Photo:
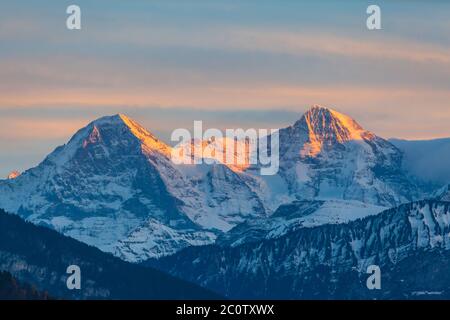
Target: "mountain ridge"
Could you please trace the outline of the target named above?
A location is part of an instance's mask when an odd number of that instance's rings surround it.
[[[300,201],[344,201],[355,204],[350,210],[367,206],[367,214],[372,214],[376,208],[393,206],[420,198],[421,194],[416,185],[407,178],[401,168],[402,153],[394,145],[366,130],[353,119],[334,110],[316,105],[311,108],[293,125],[279,130],[280,142],[280,171],[275,176],[259,176],[257,167],[237,168],[221,163],[194,165],[175,165],[170,158],[171,148],[129,117],[121,114],[99,118],[78,131],[66,144],[57,148],[36,167],[28,170],[13,180],[0,180],[0,206],[34,223],[48,226],[62,233],[116,255],[128,261],[137,261],[173,254],[187,246],[212,244],[219,237],[245,221],[266,219],[281,206]],[[340,216],[334,222],[347,221],[348,217]]]

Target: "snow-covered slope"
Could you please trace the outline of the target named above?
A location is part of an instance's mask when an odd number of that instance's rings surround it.
[[[250,219],[243,223],[238,225],[227,233],[220,236],[216,243],[223,245],[235,246],[246,243],[278,238],[301,228],[312,227],[328,224],[337,224],[346,223],[369,216],[378,214],[388,208],[350,200],[300,200],[287,204],[281,205],[271,216],[261,219]]]
[[[150,257],[158,258],[176,253],[180,249],[190,246],[206,245],[214,242],[216,238],[216,234],[212,232],[193,230],[178,230],[171,228],[157,220],[149,218],[145,223],[134,229],[125,239],[119,239],[115,249],[114,254],[119,257],[127,261],[138,262]]]
[[[259,218],[267,216],[263,204],[257,195],[246,183],[244,178],[237,172],[235,172],[225,165],[221,164],[201,164],[199,165],[177,165],[176,167],[189,182],[192,186],[190,189],[180,188],[171,181],[167,182],[171,193],[184,202],[183,209],[188,213],[191,218],[199,224],[207,228],[220,230],[226,232],[234,226],[250,218]]]

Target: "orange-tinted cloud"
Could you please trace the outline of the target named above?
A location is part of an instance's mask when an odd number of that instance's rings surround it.
[[[75,133],[79,129],[87,124],[86,120],[74,118],[68,119],[37,119],[22,117],[4,117],[0,119],[0,140],[8,141],[27,140],[39,140],[62,139],[66,139]]]

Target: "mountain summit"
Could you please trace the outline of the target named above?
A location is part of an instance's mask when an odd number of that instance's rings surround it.
[[[313,136],[320,141],[335,140],[341,143],[352,140],[361,140],[364,138],[369,138],[374,136],[362,128],[355,120],[348,116],[331,109],[322,106],[314,105],[304,115],[300,121],[304,121],[310,132],[309,131],[310,136]]]
[[[294,125],[279,131],[280,141],[280,171],[279,175],[284,181],[285,189],[282,193],[291,195],[291,200],[302,199],[332,199],[355,200],[388,207],[409,201],[416,195],[415,187],[408,181],[401,169],[402,153],[391,143],[362,128],[357,122],[350,117],[331,109],[315,105],[308,110]],[[275,188],[267,187],[266,189],[272,190]],[[272,195],[273,199],[278,196]]]
[[[335,143],[343,143],[356,140],[370,140],[374,138],[373,134],[365,130],[354,120],[348,116],[331,109],[317,105],[314,105],[308,110],[294,126],[299,128],[299,129],[307,132],[308,140],[301,152],[302,156],[315,156],[319,154],[324,146],[329,146]]]
[[[69,142],[65,145],[56,149],[48,158],[48,160],[60,164],[75,157],[80,160],[84,157],[99,160],[103,158],[105,159],[116,153],[126,152],[130,155],[137,155],[143,153],[158,153],[162,156],[170,156],[170,147],[165,144],[133,120],[122,114],[103,117],[92,122],[82,129],[77,132]]]

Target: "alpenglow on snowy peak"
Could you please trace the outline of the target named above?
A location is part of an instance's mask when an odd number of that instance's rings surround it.
[[[317,105],[315,105],[306,112],[299,122],[293,125],[306,126],[308,130],[309,142],[301,152],[302,155],[309,156],[315,156],[321,152],[323,145],[335,143],[343,143],[355,140],[369,140],[374,138],[373,134],[363,129],[356,121],[349,117],[334,110]]]
[[[331,109],[319,106],[313,106],[293,125],[279,131],[280,141],[280,170],[279,175],[283,181],[277,181],[277,185],[284,185],[285,189],[282,193],[291,195],[292,200],[305,199],[332,199],[355,200],[388,207],[412,200],[416,195],[416,189],[405,176],[401,168],[402,153],[391,143],[362,128],[356,121],[349,117]]]
[[[342,214],[356,210],[355,217],[364,216],[367,207],[367,214],[408,201],[417,193],[401,171],[401,152],[390,143],[365,130],[349,117],[330,109],[314,106],[309,110],[292,126],[280,130],[280,172],[275,176],[259,176],[257,168],[237,169],[220,163],[195,165],[175,165],[170,158],[171,148],[133,120],[121,114],[97,119],[78,131],[66,145],[60,146],[36,167],[26,171],[15,179],[0,180],[0,208],[19,215],[36,224],[46,225],[74,238],[131,261],[141,261],[149,258],[170,255],[186,247],[213,243],[217,238],[243,222],[269,217],[279,206],[296,201],[329,200],[348,201]],[[333,221],[349,221],[349,217],[333,217]],[[352,205],[352,201],[365,203]]]

